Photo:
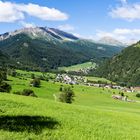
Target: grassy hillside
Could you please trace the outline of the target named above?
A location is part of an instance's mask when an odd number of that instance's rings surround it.
[[[41,81],[41,88],[30,87],[29,84],[31,79],[29,77],[30,72],[17,71],[25,75],[22,77],[8,77],[9,81],[8,82],[12,85],[12,89],[11,93],[15,91],[22,90],[26,88],[33,89],[38,97],[39,98],[31,97],[27,97],[19,95],[0,93],[0,139],[5,140],[27,140],[31,139],[36,140],[36,139],[43,140],[73,140],[77,139],[83,140],[87,139],[88,140],[136,140],[140,139],[140,125],[139,121],[140,115],[140,111],[139,109],[140,103],[131,103],[127,102],[119,101],[112,99],[112,93],[118,94],[120,90],[115,90],[84,86],[82,85],[74,85],[73,89],[75,93],[75,99],[74,103],[70,105],[54,101],[53,94],[59,93],[59,88],[62,83],[57,83],[51,82]],[[140,100],[134,96],[137,93],[125,93],[129,99]],[[40,75],[42,73],[35,72],[36,75]]]
[[[94,64],[91,62],[87,62],[85,63],[79,64],[67,67],[61,67],[57,68],[60,70],[69,71],[80,71],[78,70],[83,69],[92,68],[90,67],[94,68],[96,66],[95,62]]]
[[[43,74],[40,72],[32,72],[28,71],[16,70],[16,72],[21,74],[21,76],[14,77],[10,76],[8,76],[9,81],[7,82],[12,86],[12,90],[11,93],[22,90],[26,88],[30,88],[30,89],[34,90],[38,97],[48,98],[54,100],[53,94],[57,94],[59,93],[59,89],[61,85],[67,86],[67,85],[60,83],[55,82],[55,84],[53,80],[48,81],[50,82],[42,81],[41,82],[41,88],[31,87],[30,86],[30,81],[32,80],[31,78],[31,74],[33,74],[37,77],[39,77]],[[86,90],[89,93],[94,93],[92,92],[99,93],[105,93],[109,91],[103,90],[99,88],[88,87],[83,85],[74,85],[74,90],[76,90],[78,94],[79,93],[85,93]],[[95,77],[85,76],[84,78],[92,82],[92,81],[95,82],[100,81],[110,83],[112,82],[104,78]],[[48,75],[54,79],[56,75],[52,73],[45,73],[46,77]],[[114,92],[114,90],[110,91],[113,92]],[[77,90],[78,88],[78,92]],[[118,92],[117,90],[116,92]]]
[[[69,105],[52,101],[47,99],[36,98],[5,94],[0,94],[0,134],[2,140],[14,140],[37,139],[46,140],[46,139],[50,140],[54,139],[62,140],[60,139],[69,140],[77,139],[84,140],[86,139],[91,140],[115,140],[113,139],[120,140],[126,140],[139,139],[140,137],[139,130],[140,132],[139,122],[140,112],[138,103],[129,103],[117,101],[111,99],[109,94],[84,93],[86,94],[76,94],[76,100],[75,105]]]

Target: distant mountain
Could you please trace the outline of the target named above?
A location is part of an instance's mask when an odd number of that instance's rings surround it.
[[[111,59],[107,61],[98,68],[97,67],[96,74],[97,72],[99,76],[105,77],[111,80],[119,83],[120,84],[130,86],[140,86],[140,42],[137,43],[125,49],[119,54],[115,56]]]
[[[67,33],[63,31],[53,28],[48,28],[48,31],[52,32],[58,35],[64,40],[77,40],[80,39],[72,34],[68,33]]]
[[[125,42],[126,46],[129,46],[137,43],[139,41],[136,39],[130,39],[126,44]]]
[[[91,59],[96,62],[100,62],[104,59],[112,56],[118,53],[124,48],[119,46],[113,47],[110,45],[106,45],[92,42],[92,41],[87,40],[83,40],[71,34],[62,31],[57,29],[44,27],[36,27],[34,28],[26,28],[12,32],[7,33],[0,35],[0,49],[3,53],[7,53],[10,57],[10,59],[15,61],[18,68],[24,68],[33,70],[37,70],[44,69],[42,70],[55,69],[61,66],[69,66],[75,64],[82,63],[90,60]]]
[[[107,37],[109,36],[101,38],[98,42],[104,44],[106,44],[116,46],[127,46],[125,44],[111,37]]]
[[[0,41],[4,40],[17,35],[21,34],[25,33],[24,34],[28,35],[33,39],[38,38],[42,38],[50,41],[54,41],[54,38],[60,40],[78,40],[79,38],[69,33],[64,32],[54,28],[42,27],[37,27],[33,28],[25,28],[18,30],[17,30],[13,32],[8,32],[4,34],[0,35]]]

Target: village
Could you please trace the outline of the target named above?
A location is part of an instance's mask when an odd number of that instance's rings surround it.
[[[140,92],[140,87],[123,87],[114,83],[109,83],[102,81],[89,81],[86,77],[82,76],[77,76],[66,74],[58,74],[56,77],[55,81],[58,82],[70,85],[83,85],[96,87],[110,89],[117,89],[122,91],[123,92],[131,93],[136,92]]]

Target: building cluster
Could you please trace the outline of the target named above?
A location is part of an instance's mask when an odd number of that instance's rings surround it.
[[[125,92],[129,93],[136,92],[140,91],[140,87],[132,87],[128,88],[126,87],[122,87],[118,85],[109,83],[103,84],[105,83],[98,83],[98,81],[94,83],[94,82],[92,83],[88,82],[88,81],[85,77],[81,76],[76,76],[65,74],[58,74],[56,77],[55,81],[58,82],[72,85],[81,84],[88,86],[99,87],[109,89],[117,89],[122,91]]]
[[[69,84],[73,85],[83,83],[85,82],[85,78],[80,76],[72,76],[65,74],[59,74],[56,76],[56,80],[54,81],[63,83],[68,84]]]

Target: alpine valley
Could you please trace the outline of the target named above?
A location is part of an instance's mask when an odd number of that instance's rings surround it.
[[[71,34],[54,28],[42,27],[36,27],[32,28],[26,28],[14,31],[15,32],[8,32],[4,34],[0,35],[0,48],[1,52],[0,53],[3,53],[1,61],[8,62],[5,60],[9,59],[10,63],[7,65],[17,68],[29,70],[34,70],[41,71],[39,70],[47,71],[51,69],[56,69],[59,67],[66,66],[70,66],[76,64],[87,62],[91,60],[98,64],[102,61],[107,58],[109,58],[116,54],[117,54],[125,47],[120,44],[121,45],[111,45],[98,42],[98,43],[93,41],[79,38]],[[4,58],[7,57],[7,59]]]

